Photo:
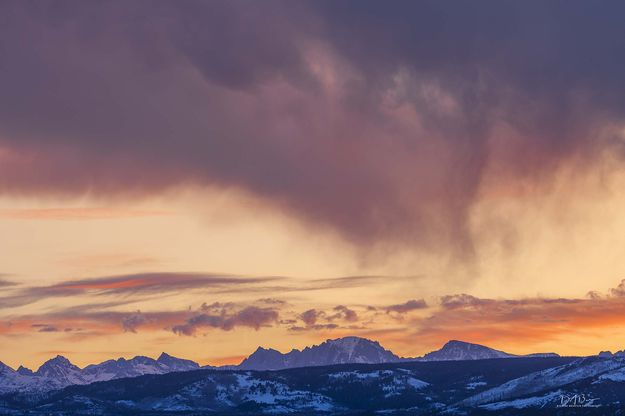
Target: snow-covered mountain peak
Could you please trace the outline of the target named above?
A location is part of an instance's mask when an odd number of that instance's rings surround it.
[[[376,352],[391,358],[388,354],[394,355],[389,351],[385,350],[377,341],[373,341],[365,338],[351,336],[343,338],[325,340],[318,348],[329,347],[337,349],[344,357],[348,362],[355,358],[355,362],[369,362],[373,359],[373,362],[387,362],[387,360],[380,361],[379,359],[374,357]],[[396,355],[391,361],[397,358]],[[359,358],[359,354],[362,356]]]
[[[164,352],[158,357],[157,362],[158,364],[165,367],[169,371],[185,371],[197,369],[200,367],[199,364],[193,361],[179,358],[175,357]]]
[[[256,350],[255,349],[255,353],[278,352],[280,352],[272,348],[265,348],[261,346],[258,346]]]
[[[71,363],[68,359],[58,354],[56,357],[45,362],[34,374],[41,377],[46,377],[54,380],[63,385],[78,384],[84,384],[84,379],[80,368]]]
[[[57,356],[46,361],[43,365],[49,364],[50,366],[51,364],[58,365],[72,365],[72,364],[69,359],[61,355],[57,355]]]
[[[318,345],[307,347],[300,351],[295,349],[284,355],[276,350],[259,347],[256,351],[241,363],[239,367],[243,369],[268,370],[273,370],[285,368],[328,365],[350,363],[382,363],[399,361],[399,357],[381,347],[379,343],[363,338],[350,336],[336,339],[329,339]]]
[[[450,340],[443,346],[446,347],[463,346],[480,345],[478,344],[474,344],[459,340]]]
[[[340,347],[348,349],[354,349],[357,344],[362,343],[366,343],[380,345],[375,341],[364,338],[353,336],[348,336],[342,338],[332,339],[328,339],[324,342],[330,345],[340,346]]]
[[[267,349],[259,346],[251,355],[243,360],[239,366],[240,368],[257,370],[286,368],[288,366],[287,357],[295,352],[299,355],[300,351],[295,350],[288,354],[283,354],[276,350],[272,349]]]
[[[515,357],[515,355],[510,354],[481,345],[457,340],[449,340],[441,349],[428,353],[422,358],[427,361],[438,361],[461,360],[489,359],[496,358],[508,358]]]
[[[98,364],[87,365],[83,370],[74,365],[66,358],[59,355],[47,361],[34,373],[29,369],[22,366],[16,371],[0,362],[0,393],[22,390],[26,391],[30,390],[45,391],[62,388],[69,385],[79,385],[121,378],[140,376],[146,374],[162,374],[174,372],[195,370],[199,368],[198,364],[190,360],[185,360],[163,353],[158,361],[146,356],[138,356],[131,359],[120,358],[115,360],[111,359]]]
[[[334,339],[328,339],[324,342],[333,343],[339,343],[341,344],[352,343],[360,341],[375,342],[373,341],[365,338],[354,336],[347,336],[343,337]]]
[[[68,369],[75,370],[73,369],[81,370],[69,361],[66,357],[59,355],[45,362],[37,371],[37,373],[41,373],[61,369]]]
[[[152,363],[156,361],[156,360],[146,356],[138,355],[140,356],[136,356],[129,360],[128,361],[128,362],[145,363]]]

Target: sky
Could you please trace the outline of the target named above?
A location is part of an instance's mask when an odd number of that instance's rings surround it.
[[[619,2],[476,1],[207,1],[7,1],[0,4],[0,360],[8,365],[36,367],[58,353],[81,366],[111,358],[167,353],[207,364],[236,364],[260,345],[285,351],[348,335],[367,337],[403,356],[419,356],[454,338],[515,353],[552,352],[578,355],[625,349],[625,79],[625,5]]]

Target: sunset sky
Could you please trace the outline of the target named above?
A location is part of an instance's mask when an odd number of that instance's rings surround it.
[[[347,335],[372,338],[401,356],[418,356],[439,347],[450,338],[479,343],[512,353],[553,352],[578,355],[625,349],[625,42],[625,3],[566,1],[250,1],[0,1],[0,362],[35,367],[58,353],[80,366],[111,358],[168,353],[207,364],[236,364],[260,345],[285,351]]]

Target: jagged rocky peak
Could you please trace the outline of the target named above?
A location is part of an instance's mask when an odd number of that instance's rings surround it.
[[[28,368],[21,365],[20,365],[16,372],[22,375],[32,375],[34,374],[32,370]]]
[[[372,345],[380,347],[380,344],[376,341],[365,338],[354,336],[347,336],[342,338],[332,339],[327,339],[324,343],[331,345],[335,345],[348,348],[355,348],[359,344],[363,344]]]
[[[183,359],[172,356],[164,352],[163,351],[157,360],[158,363],[166,366],[171,369],[180,370],[189,370],[199,368],[199,364],[191,360]]]
[[[57,356],[45,362],[37,371],[38,372],[52,369],[59,368],[80,369],[69,361],[65,356],[57,355]]]
[[[261,352],[276,351],[276,352],[278,351],[272,348],[265,348],[259,345],[255,351],[256,352]]]
[[[15,370],[14,370],[9,366],[0,361],[0,374],[11,373],[15,372]]]
[[[239,366],[239,368],[257,370],[269,370],[285,368],[288,366],[287,359],[287,354],[283,354],[274,349],[267,349],[259,346],[251,355],[243,360]],[[293,350],[299,352],[297,350]]]
[[[272,348],[265,348],[261,346],[259,346],[252,354],[252,355],[263,356],[269,356],[277,354],[283,355],[280,352]],[[292,350],[295,351],[299,351],[297,350]]]
[[[55,380],[59,383],[66,385],[73,384],[81,384],[85,381],[82,375],[81,369],[73,364],[66,358],[58,354],[56,357],[45,362],[35,373],[35,375],[50,378]]]
[[[155,362],[155,360],[149,357],[141,355],[137,356],[136,356],[129,360],[128,361],[139,363],[151,364],[151,363]]]
[[[365,338],[351,336],[327,341],[319,347],[321,347],[325,344],[329,346],[337,348],[343,356],[336,358],[342,362],[351,362],[374,363],[391,362],[400,359],[396,355],[382,347],[377,341],[373,341]]]
[[[63,364],[71,364],[70,360],[65,357],[61,355],[58,355],[46,361],[44,364],[54,363]]]
[[[382,363],[399,361],[399,357],[384,348],[377,342],[363,338],[350,336],[336,339],[329,339],[318,345],[307,347],[302,350],[293,349],[287,355],[273,349],[267,349],[260,347],[239,365],[243,369],[272,370],[286,368],[327,365],[350,363]]]
[[[344,337],[335,339],[328,339],[320,345],[311,347],[313,348],[317,347],[321,347],[325,345],[330,346],[334,346],[342,348],[348,350],[352,350],[361,345],[374,346],[372,347],[382,348],[378,342],[364,338],[355,336],[348,336]]]

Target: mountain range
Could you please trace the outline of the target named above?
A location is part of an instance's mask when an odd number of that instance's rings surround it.
[[[273,349],[267,349],[260,347],[240,364],[236,366],[231,366],[227,369],[262,370],[275,370],[291,368],[353,363],[366,363],[370,364],[389,363],[404,361],[442,361],[475,360],[498,358],[540,357],[559,357],[557,353],[537,353],[526,355],[516,355],[497,350],[484,346],[456,340],[449,341],[440,349],[426,354],[422,357],[408,358],[397,356],[392,352],[383,348],[378,342],[358,337],[345,337],[340,339],[328,340],[318,345],[299,350],[295,349],[285,354]]]
[[[143,356],[138,356],[128,360],[121,358],[114,360],[108,360],[98,364],[89,365],[82,369],[72,363],[66,358],[60,355],[47,361],[35,372],[22,366],[15,370],[0,362],[0,394],[15,391],[46,391],[58,389],[71,385],[82,385],[100,381],[132,377],[148,374],[163,374],[173,372],[196,370],[201,367],[193,361],[176,358],[163,352],[157,360]]]
[[[321,344],[299,350],[294,349],[287,353],[282,353],[276,350],[260,347],[238,365],[220,367],[226,370],[275,370],[291,368],[356,363],[369,364],[390,363],[404,361],[431,361],[470,360],[521,357],[484,346],[455,340],[449,341],[440,349],[415,358],[403,358],[384,348],[376,341],[358,337],[350,336],[342,338],[327,340]],[[53,389],[71,385],[78,385],[148,374],[161,374],[199,369],[200,365],[194,361],[178,358],[162,353],[156,360],[145,356],[137,356],[128,360],[121,358],[87,366],[81,369],[61,355],[46,361],[36,372],[22,366],[14,370],[0,362],[0,392],[18,389]],[[539,353],[528,356],[558,356],[554,353]]]
[[[605,355],[588,357],[526,357],[449,361],[406,361],[376,364],[344,364],[295,368],[273,371],[203,369],[118,379],[82,385],[74,385],[53,391],[30,393],[21,391],[0,395],[0,414],[44,416],[94,415],[107,416],[131,415],[135,416],[216,415],[240,416],[285,414],[302,415],[360,415],[364,414],[415,415],[430,415],[439,414],[471,416],[550,415],[622,415],[625,393],[625,358]]]
[[[156,359],[140,356],[129,359],[110,360],[80,368],[61,356],[53,358],[34,371],[21,366],[16,370],[0,363],[0,414],[66,415],[85,414],[115,415],[126,414],[138,415],[224,412],[228,414],[292,413],[303,414],[376,412],[381,411],[392,414],[436,414],[443,410],[446,414],[536,414],[539,408],[555,409],[566,403],[587,407],[585,414],[614,414],[625,397],[625,352],[610,353],[606,351],[591,357],[561,357],[553,353],[542,353],[518,356],[484,346],[455,340],[449,341],[440,349],[416,358],[402,358],[383,348],[378,342],[356,337],[344,337],[286,353],[260,347],[237,366],[209,367],[163,353]]]

